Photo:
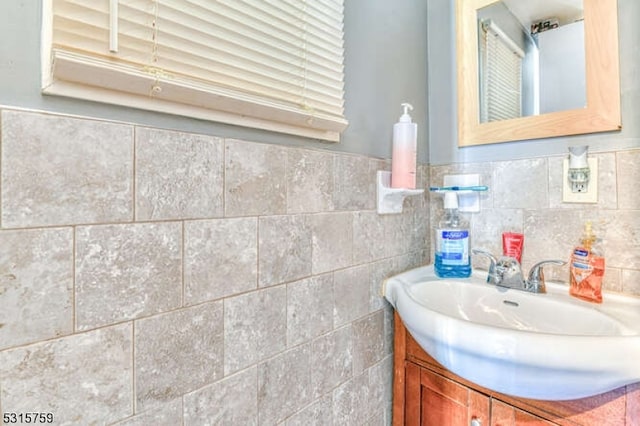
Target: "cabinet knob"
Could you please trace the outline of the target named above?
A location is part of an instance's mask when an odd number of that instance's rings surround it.
[[[476,418],[473,418],[470,423],[470,426],[482,426],[482,424],[480,420]]]

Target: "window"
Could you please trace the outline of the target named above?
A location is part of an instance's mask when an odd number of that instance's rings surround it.
[[[521,117],[522,79],[522,64],[524,56],[524,52],[490,20],[482,21],[481,29],[480,52],[481,90],[480,123],[488,122]]]
[[[43,14],[43,92],[147,109],[333,141],[339,140],[339,134],[347,125],[343,112],[343,0],[45,0]]]

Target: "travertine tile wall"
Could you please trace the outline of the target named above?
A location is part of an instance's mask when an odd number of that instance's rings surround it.
[[[585,221],[591,220],[598,236],[602,238],[606,256],[606,269],[602,287],[608,290],[640,296],[640,148],[613,152],[595,153],[589,155],[598,160],[598,204],[575,204],[562,202],[562,162],[565,156],[556,156],[509,161],[456,164],[430,167],[430,183],[440,186],[444,174],[459,173],[480,173],[482,182],[491,188],[481,201],[481,213],[470,215],[472,231],[472,246],[484,248],[498,254],[502,253],[501,233],[505,231],[523,232],[525,236],[523,259],[524,269],[530,268],[536,261],[554,258],[568,260],[573,247],[578,243]],[[546,277],[568,282],[568,266],[562,267],[545,267]],[[436,223],[442,216],[442,201],[433,197],[430,204],[432,223]],[[473,260],[475,265],[486,268],[486,262],[482,258]]]
[[[403,215],[379,216],[375,211],[375,170],[388,168],[388,162],[359,156],[252,143],[109,122],[13,110],[1,110],[0,213],[0,410],[7,412],[53,412],[57,424],[180,425],[226,424],[347,425],[389,424],[392,368],[391,311],[377,293],[384,277],[429,261],[429,210],[426,196],[407,201]],[[427,185],[428,166],[420,166],[421,186]]]

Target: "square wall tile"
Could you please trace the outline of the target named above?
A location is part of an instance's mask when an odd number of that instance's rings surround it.
[[[136,128],[135,144],[136,148],[136,220],[180,219],[221,217],[223,213],[223,179],[224,155],[223,140],[209,136],[146,128]]]
[[[353,262],[353,213],[349,212],[338,212],[334,213],[326,213],[307,216],[312,233],[312,272],[316,274],[351,266]]]
[[[358,374],[378,362],[385,356],[384,347],[384,313],[382,309],[368,316],[353,322],[352,326],[353,330],[353,360],[354,374]]]
[[[414,226],[414,218],[411,210],[406,210],[401,214],[379,216],[378,221],[382,224],[385,237],[382,241],[377,241],[373,244],[383,245],[385,249],[384,257],[392,257],[404,254],[410,251],[412,242],[411,234],[415,233]]]
[[[176,222],[161,223],[118,225],[102,225],[78,227],[76,233],[76,321],[78,329],[87,329],[136,318],[170,310],[182,305],[182,256],[181,252],[182,234],[181,224]]]
[[[258,414],[260,424],[277,424],[304,407],[312,401],[310,351],[310,345],[302,345],[276,356],[258,366]]]
[[[622,270],[622,291],[627,294],[638,296],[640,296],[640,270]]]
[[[226,141],[225,167],[225,216],[243,216],[285,214],[287,209],[286,200],[286,165],[287,149],[279,146],[230,140]]]
[[[640,214],[634,210],[624,210],[610,211],[604,210],[594,221],[595,231],[600,233],[605,251],[606,265],[610,267],[633,270],[640,270]]]
[[[0,231],[0,307],[0,350],[10,347],[66,335],[73,332],[73,232],[71,228],[51,228],[45,229],[10,231]]]
[[[337,210],[372,210],[375,208],[376,196],[376,171],[369,157],[341,154],[336,154],[334,158],[334,205]]]
[[[370,410],[369,398],[373,390],[370,389],[368,373],[366,372],[354,377],[333,390],[333,424],[337,426],[368,425],[368,421],[373,414]]]
[[[133,415],[132,324],[123,324],[0,352],[0,381],[2,385],[0,392],[3,412],[52,412],[56,424],[108,424]]]
[[[288,284],[287,289],[287,346],[293,346],[302,343],[331,330],[333,326],[333,274],[324,274]]]
[[[287,213],[302,213],[323,212],[333,210],[333,192],[334,186],[333,171],[333,164],[334,154],[300,149],[287,149],[287,168],[286,172],[287,192]]]
[[[430,210],[426,202],[421,206],[412,211],[408,212],[407,222],[411,225],[409,231],[403,237],[408,240],[408,250],[412,252],[424,250],[430,248],[430,241],[432,232],[433,232],[430,221]]]
[[[621,209],[640,209],[640,149],[638,150],[625,151],[616,153],[617,163],[618,189],[618,207]]]
[[[224,368],[225,374],[229,374],[261,361],[286,349],[287,324],[286,303],[286,286],[281,286],[261,290],[225,299],[224,304]]]
[[[140,320],[135,323],[135,365],[137,410],[143,410],[165,403],[220,379],[223,375],[223,302],[213,302]]]
[[[549,208],[549,183],[548,158],[535,158],[522,160],[504,161],[494,163],[493,176],[493,198],[494,208],[510,208],[533,209]]]
[[[198,221],[189,221],[185,223],[185,304],[194,304],[240,293],[257,288],[257,218],[232,218]]]
[[[387,228],[384,221],[376,211],[358,211],[353,213],[353,263],[357,264],[375,261],[384,258],[390,250],[387,246],[385,239],[387,236]]]
[[[311,381],[316,397],[326,394],[336,387],[350,379],[353,371],[353,335],[351,326],[347,325],[336,330],[328,334],[323,335],[312,341],[311,346],[311,364],[313,367],[311,371]]]
[[[299,412],[293,415],[286,420],[284,426],[333,426],[332,400],[330,395],[322,398],[316,401]]]
[[[259,252],[259,287],[266,287],[300,279],[311,275],[312,269],[312,233],[305,216],[301,215],[275,216],[261,217],[259,221],[259,238],[258,242]]]
[[[603,290],[617,292],[623,292],[623,270],[616,268],[610,268],[605,266],[605,275],[608,279],[603,280],[602,287]],[[568,277],[563,277],[565,282],[569,281]],[[626,292],[632,294],[634,292]],[[606,257],[605,262],[606,264]]]
[[[133,130],[132,126],[99,121],[29,112],[2,110],[1,148],[2,227],[9,228],[130,221],[133,217]]]
[[[184,426],[217,425],[238,425],[249,426],[258,424],[257,394],[257,367],[251,367],[184,396]]]
[[[379,413],[379,416],[383,418],[387,417],[388,421],[380,424],[389,424],[391,420],[389,416],[392,412],[392,396],[394,370],[393,363],[393,356],[390,355],[368,369],[369,375],[369,387],[370,385],[369,404],[371,413]]]
[[[370,274],[368,264],[338,271],[334,272],[334,327],[338,327],[366,315],[369,311],[370,296],[369,292],[370,288]]]

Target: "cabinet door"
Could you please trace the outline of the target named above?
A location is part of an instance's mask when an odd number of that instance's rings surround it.
[[[534,415],[521,410],[500,401],[493,399],[491,402],[491,426],[553,426],[557,424],[540,418]]]
[[[479,393],[429,370],[408,363],[407,368],[406,384],[407,404],[405,425],[438,426],[469,426],[474,418],[484,425],[489,425],[489,398],[485,395]],[[419,372],[419,380],[416,379]]]

